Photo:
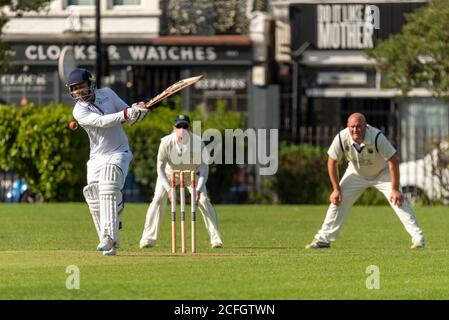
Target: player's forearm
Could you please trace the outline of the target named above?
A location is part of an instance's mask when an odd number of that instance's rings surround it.
[[[165,171],[166,163],[164,162],[158,157],[157,162],[157,170],[158,176],[161,180],[163,186],[166,191],[168,191],[170,188],[170,183],[165,173]]]
[[[208,164],[202,163],[199,168],[199,177],[197,186],[196,190],[199,191],[201,191],[203,187],[206,183],[208,178],[209,168]]]
[[[116,113],[104,115],[91,114],[91,115],[84,117],[78,120],[79,124],[88,126],[104,128],[111,127],[115,125],[120,124],[125,121],[124,113],[125,112],[121,111]]]
[[[330,178],[333,189],[334,190],[340,190],[339,179],[338,165],[338,161],[335,160],[329,157],[327,165],[328,165],[328,170],[329,178]]]
[[[388,161],[389,169],[391,177],[392,187],[393,190],[399,190],[400,175],[399,170],[399,160],[397,156],[398,155],[393,155]]]

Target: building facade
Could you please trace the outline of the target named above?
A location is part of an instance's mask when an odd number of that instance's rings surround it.
[[[217,100],[225,100],[231,110],[247,112],[252,88],[253,42],[249,34],[201,34],[183,35],[169,34],[165,27],[167,16],[163,11],[170,8],[160,5],[168,2],[148,0],[101,0],[101,39],[103,56],[102,85],[111,87],[128,103],[139,100],[148,100],[179,79],[203,73],[204,79],[194,87],[182,92],[184,109],[189,110],[198,104],[209,110],[213,110]],[[9,72],[0,76],[0,102],[19,105],[24,101],[42,104],[52,102],[71,103],[58,64],[62,63],[61,55],[69,48],[75,61],[68,65],[90,68],[96,75],[96,39],[95,0],[53,0],[46,10],[36,13],[27,13],[19,19],[10,15],[10,20],[4,29],[4,40],[10,44],[13,69]]]
[[[391,89],[386,90],[381,87],[382,75],[376,68],[375,61],[368,59],[365,53],[365,49],[373,48],[377,41],[399,32],[406,21],[404,16],[427,3],[421,0],[371,1],[339,0],[315,1],[272,1],[273,8],[285,22],[287,12],[290,25],[290,62],[284,54],[284,60],[279,63],[288,66],[290,72],[284,72],[292,79],[284,82],[289,88],[291,95],[286,94],[284,101],[281,105],[281,131],[286,139],[297,142],[327,146],[333,136],[340,128],[345,127],[348,115],[356,111],[366,113],[369,123],[382,129],[398,148],[403,161],[421,157],[428,151],[432,141],[448,135],[449,112],[447,103],[434,99],[428,91],[417,87],[403,98],[399,90]]]

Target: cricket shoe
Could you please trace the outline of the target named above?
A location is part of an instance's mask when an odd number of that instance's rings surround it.
[[[412,243],[411,249],[424,249],[425,246],[424,241],[416,241]]]
[[[118,249],[119,247],[120,249],[120,244],[121,244],[119,236],[117,234],[117,239],[118,240],[114,241],[114,248]]]
[[[113,247],[113,248],[107,251],[104,251],[102,252],[103,256],[115,256],[116,254],[116,248]]]
[[[155,240],[149,239],[147,240],[141,240],[139,245],[141,249],[146,248],[151,248],[155,246],[156,242]]]
[[[216,248],[221,248],[223,247],[223,243],[219,242],[215,242],[211,244],[211,247],[215,249]]]
[[[321,241],[314,239],[310,244],[306,245],[305,249],[315,249],[330,248],[330,243],[328,242]]]
[[[107,251],[111,250],[114,246],[114,242],[111,238],[110,236],[105,236],[98,245],[97,247],[97,251]]]

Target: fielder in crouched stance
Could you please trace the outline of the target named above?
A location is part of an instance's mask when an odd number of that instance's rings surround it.
[[[206,183],[208,176],[208,164],[204,163],[200,153],[201,164],[195,164],[193,152],[195,151],[194,145],[201,146],[199,152],[202,153],[204,144],[199,136],[195,135],[190,132],[190,118],[186,115],[178,115],[174,122],[174,128],[172,134],[162,137],[157,157],[157,168],[158,176],[153,199],[147,211],[146,219],[144,229],[140,243],[140,248],[151,247],[155,245],[157,238],[160,224],[163,218],[164,210],[168,196],[171,202],[171,195],[169,179],[173,170],[188,170],[196,172],[198,176],[195,191],[190,186],[190,178],[186,182],[190,193],[195,192],[197,201],[205,223],[210,239],[212,248],[220,248],[223,244],[218,228],[217,215],[207,195],[206,187]],[[185,162],[179,160],[183,159],[191,159]]]
[[[363,114],[355,113],[348,118],[347,128],[339,132],[332,142],[328,152],[328,170],[333,189],[330,199],[331,203],[322,226],[311,243],[305,247],[314,249],[321,248],[330,248],[330,241],[335,241],[342,224],[350,209],[359,196],[369,187],[373,187],[383,193],[411,237],[412,243],[412,248],[424,248],[424,236],[416,220],[415,215],[408,202],[404,200],[400,190],[399,159],[393,146],[379,130],[368,125]],[[349,163],[347,169],[340,182],[338,174],[338,162],[344,155]]]
[[[87,186],[82,190],[90,211],[100,242],[96,250],[103,251],[103,255],[115,255],[116,250],[119,246],[119,237],[118,233],[120,220],[120,214],[123,208],[122,190],[132,156],[126,135],[122,127],[123,123],[132,124],[143,119],[147,112],[143,107],[143,103],[134,104],[131,108],[124,102],[109,88],[96,89],[93,75],[87,69],[75,69],[69,75],[67,85],[71,96],[76,102],[73,112],[73,116],[88,135],[90,142],[90,157],[87,163]]]

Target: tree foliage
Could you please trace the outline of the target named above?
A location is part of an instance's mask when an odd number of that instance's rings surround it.
[[[87,137],[83,130],[71,131],[66,126],[72,118],[72,108],[60,105],[37,106],[30,105],[26,107],[20,108],[8,106],[0,106],[0,151],[0,168],[17,173],[26,180],[32,192],[40,194],[45,201],[72,200],[81,200],[82,196],[79,191],[85,183],[86,170],[85,163],[88,158],[88,148]]]
[[[407,22],[403,27],[401,33],[392,36],[386,40],[380,41],[375,48],[367,51],[369,57],[376,59],[378,66],[384,77],[383,86],[391,88],[400,88],[404,94],[414,88],[421,87],[428,89],[436,96],[440,97],[447,94],[449,90],[449,39],[449,6],[447,0],[429,0],[426,6],[406,15]]]
[[[155,187],[157,175],[156,166],[158,150],[161,138],[171,133],[173,128],[173,120],[177,114],[187,112],[181,110],[181,100],[180,96],[176,96],[174,100],[174,108],[160,107],[151,112],[144,120],[132,126],[125,126],[131,148],[134,156],[130,168],[134,175],[135,179],[148,193],[149,200]],[[203,132],[210,128],[216,129],[223,133],[225,129],[230,129],[241,128],[245,126],[246,117],[244,114],[228,110],[225,104],[218,102],[215,111],[210,113],[205,112],[199,108],[187,113],[190,117],[191,121],[201,121],[201,131]],[[228,190],[233,178],[233,174],[237,172],[238,168],[237,165],[211,164],[209,167],[209,176],[207,184],[209,195],[213,202],[220,202]],[[168,103],[164,100],[163,104]]]
[[[194,1],[188,0],[161,0],[160,3],[162,13],[161,22],[161,34],[180,35],[203,35],[226,34],[247,34],[249,27],[248,11],[263,10],[268,10],[268,0],[256,0],[252,2],[252,7],[248,7],[251,3],[245,0],[198,0]]]

